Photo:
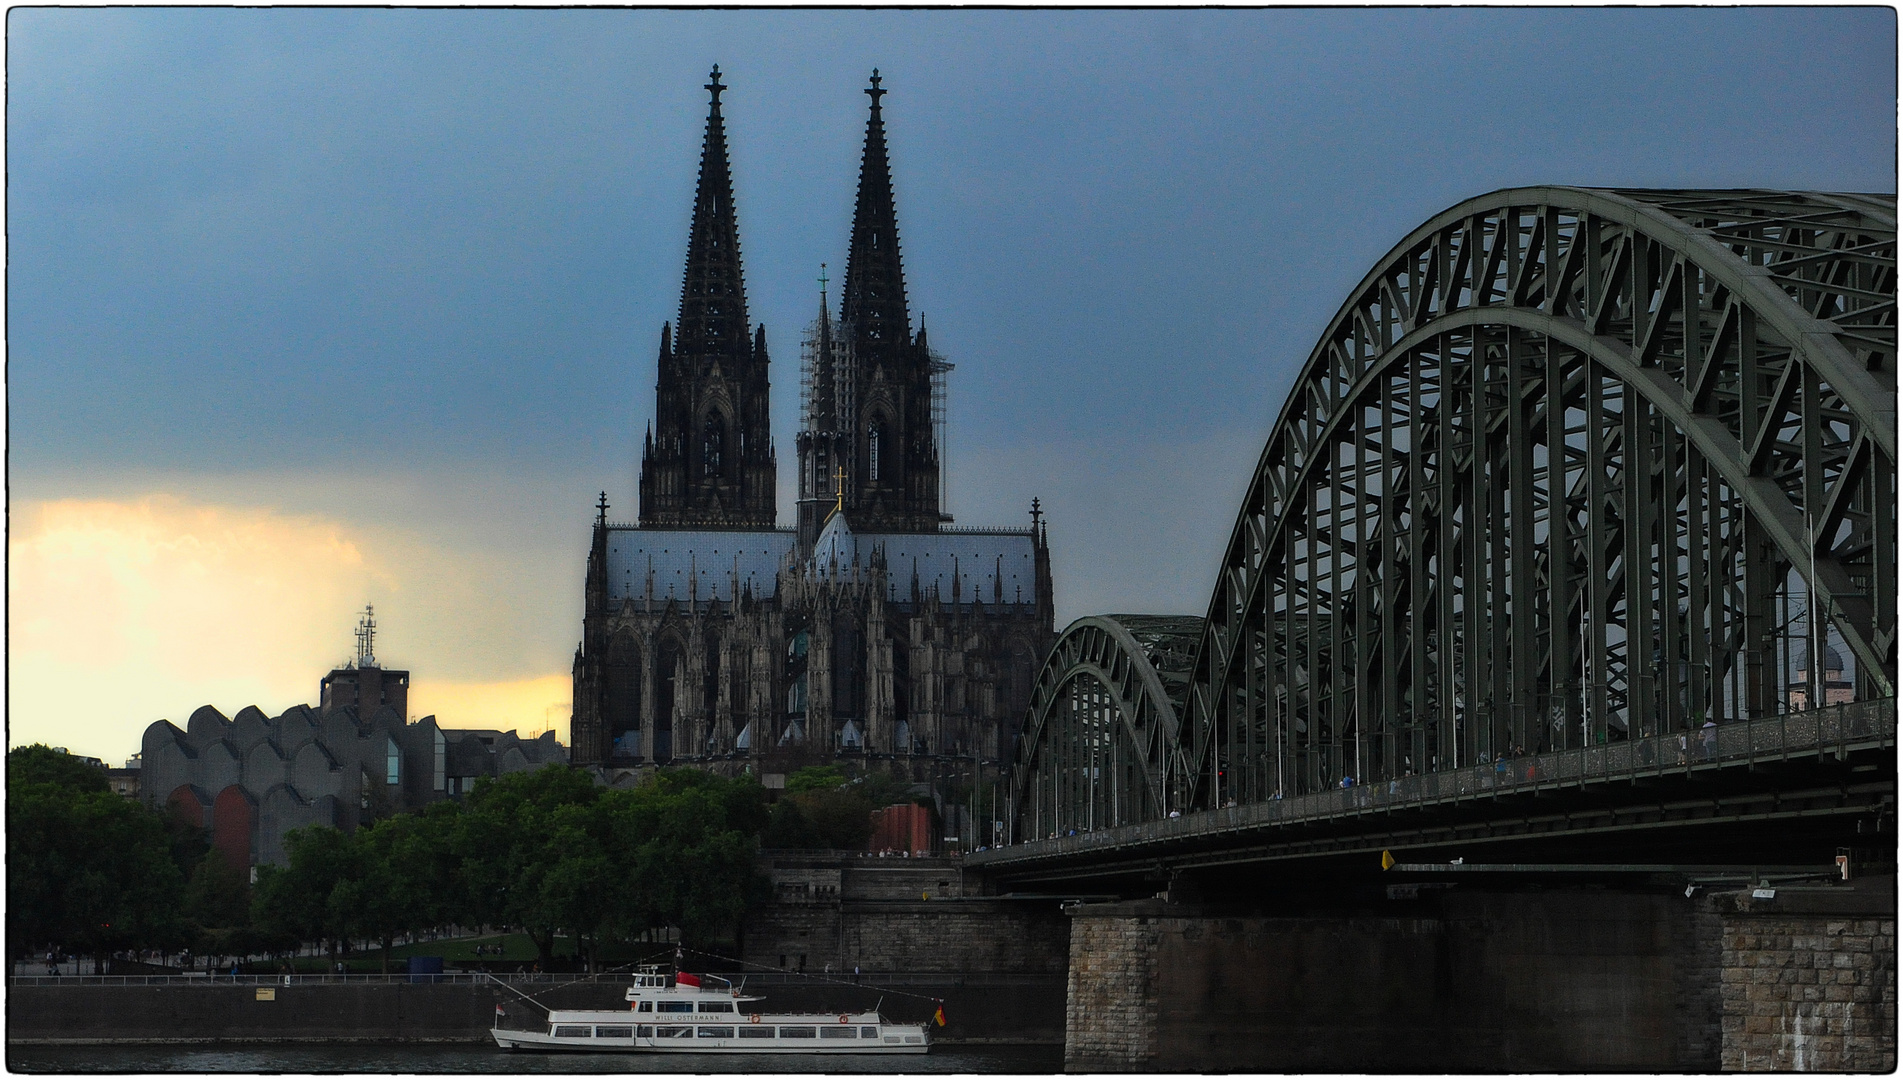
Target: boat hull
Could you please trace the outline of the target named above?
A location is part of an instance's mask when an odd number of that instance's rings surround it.
[[[850,1044],[835,1042],[818,1045],[816,1040],[746,1039],[661,1039],[636,1037],[631,1039],[559,1038],[543,1032],[493,1029],[492,1034],[500,1048],[507,1050],[590,1053],[733,1054],[844,1054],[848,1055],[925,1054],[930,1050],[930,1042],[922,1038],[917,1042],[860,1040]]]

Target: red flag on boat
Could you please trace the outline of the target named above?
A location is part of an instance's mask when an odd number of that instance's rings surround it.
[[[695,975],[684,972],[679,972],[676,977],[676,982],[678,986],[685,986],[697,988],[701,987],[701,980]]]
[[[935,1011],[934,1019],[938,1026],[942,1027],[946,1026],[947,1022],[942,1004],[941,1003]]]
[[[495,1008],[496,1014],[499,1017],[506,1016],[505,1011],[502,1005],[498,1003]]]

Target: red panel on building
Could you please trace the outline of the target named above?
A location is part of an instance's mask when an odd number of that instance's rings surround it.
[[[221,852],[230,866],[247,869],[252,863],[253,838],[256,822],[256,809],[249,795],[240,786],[232,785],[221,791],[214,801],[213,810],[212,846]]]
[[[177,786],[167,799],[168,811],[178,820],[196,829],[206,828],[209,823],[208,808],[196,789],[189,784]]]
[[[915,855],[929,854],[933,849],[932,811],[927,807],[910,803],[895,805],[873,812],[873,833],[868,847],[869,851],[909,852]]]

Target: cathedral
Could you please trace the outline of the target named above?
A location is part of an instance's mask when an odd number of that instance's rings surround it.
[[[795,525],[778,524],[776,450],[769,423],[769,362],[766,331],[748,320],[718,71],[715,67],[677,322],[660,330],[654,420],[641,449],[638,525],[610,522],[605,494],[598,503],[587,567],[583,638],[575,658],[571,760],[620,776],[659,764],[689,764],[767,778],[806,764],[859,762],[921,782],[943,776],[992,779],[1008,762],[1038,665],[1053,639],[1054,607],[1045,530],[1034,501],[1027,529],[955,529],[943,508],[945,379],[950,367],[910,322],[877,71],[866,91],[870,104],[848,258],[835,317],[821,280],[819,312],[802,341]]]

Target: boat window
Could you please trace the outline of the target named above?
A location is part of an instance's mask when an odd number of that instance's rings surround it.
[[[826,1026],[821,1029],[821,1037],[828,1039],[849,1039],[857,1037],[857,1032],[855,1028],[850,1026]]]
[[[742,1038],[773,1038],[775,1029],[771,1026],[762,1026],[743,1026],[738,1029],[738,1035]]]
[[[692,1026],[683,1026],[663,1025],[655,1028],[655,1038],[691,1038],[694,1030]]]
[[[595,1030],[595,1037],[600,1038],[633,1038],[633,1026],[620,1025],[616,1026],[606,1026],[598,1025]]]
[[[699,1038],[733,1038],[735,1029],[730,1026],[702,1026],[697,1029]]]
[[[648,1001],[638,1002],[636,1011],[644,1013],[648,1013],[653,1011],[653,1003]]]
[[[592,1036],[591,1028],[586,1025],[556,1025],[553,1033],[554,1037],[575,1038],[586,1038]]]
[[[816,1029],[811,1026],[782,1026],[778,1028],[779,1038],[803,1038],[808,1039],[816,1037]]]
[[[639,1025],[637,1029],[638,1036],[644,1038],[649,1038],[653,1037],[654,1029],[652,1025]]]
[[[699,1012],[707,1013],[735,1012],[734,1002],[727,1000],[702,999],[699,1003]]]
[[[657,1011],[663,1013],[691,1013],[695,1011],[695,1004],[690,1001],[660,1001]]]
[[[875,1027],[868,1026],[860,1028],[860,1035],[864,1038],[874,1038],[878,1037],[878,1029]]]

